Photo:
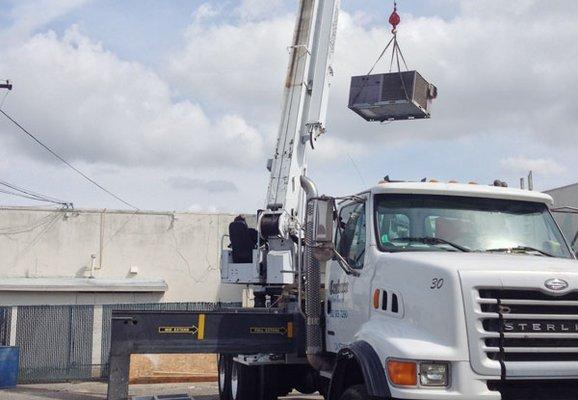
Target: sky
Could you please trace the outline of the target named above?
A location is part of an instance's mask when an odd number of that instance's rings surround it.
[[[294,0],[0,0],[0,79],[11,79],[15,90],[0,93],[1,108],[91,178],[139,209],[202,212],[252,212],[264,206],[268,181],[265,161],[273,155],[281,109],[281,97],[298,3]],[[391,36],[387,20],[394,2],[379,0],[342,0],[326,132],[310,156],[309,172],[323,194],[340,195],[355,193],[375,184],[386,175],[402,180],[438,179],[489,183],[499,178],[517,187],[520,178],[533,169],[536,189],[543,190],[577,182],[578,124],[578,40],[578,2],[571,0],[398,0],[402,21],[397,34],[408,65],[439,88],[430,120],[369,124],[347,108],[350,76],[366,74]],[[72,203],[79,208],[128,208],[53,158],[0,114],[0,180]],[[30,205],[30,201],[0,193],[0,205]],[[376,72],[387,72],[389,66],[382,62]]]

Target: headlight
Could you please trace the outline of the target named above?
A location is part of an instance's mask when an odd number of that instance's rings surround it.
[[[449,365],[446,363],[440,363],[422,362],[419,366],[419,373],[420,383],[422,386],[435,387],[444,387],[448,386],[449,382]]]
[[[419,361],[389,359],[386,364],[387,368],[387,372],[390,382],[396,386],[404,387],[448,387],[450,383],[450,367],[449,363],[443,362]]]

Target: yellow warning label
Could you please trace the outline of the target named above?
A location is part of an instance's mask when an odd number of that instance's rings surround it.
[[[202,340],[204,339],[205,325],[205,316],[204,314],[200,314],[199,316],[198,323],[198,333],[197,338],[198,340]]]
[[[164,327],[159,327],[159,333],[164,334],[196,334],[198,331],[197,327],[193,326],[189,327],[177,327],[168,326]]]
[[[283,327],[251,327],[250,329],[250,333],[253,334],[273,334],[286,335],[287,333],[287,328]]]
[[[204,340],[205,332],[205,314],[199,314],[198,321],[198,326],[193,325],[191,326],[162,326],[157,329],[160,334],[184,334],[197,335],[197,340]]]

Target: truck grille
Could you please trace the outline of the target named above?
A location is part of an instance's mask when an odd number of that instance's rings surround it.
[[[490,360],[509,362],[543,361],[578,361],[578,292],[573,292],[560,296],[554,296],[535,290],[479,289],[477,301],[481,309],[480,319],[483,344],[482,350]]]

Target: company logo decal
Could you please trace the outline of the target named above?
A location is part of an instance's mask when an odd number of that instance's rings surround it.
[[[561,291],[567,289],[569,286],[568,282],[564,280],[556,278],[552,278],[554,279],[550,279],[545,282],[545,287],[553,291]]]
[[[341,282],[338,280],[337,282],[331,281],[330,284],[330,294],[333,295],[343,294],[348,293],[349,289],[349,283],[347,282]]]

